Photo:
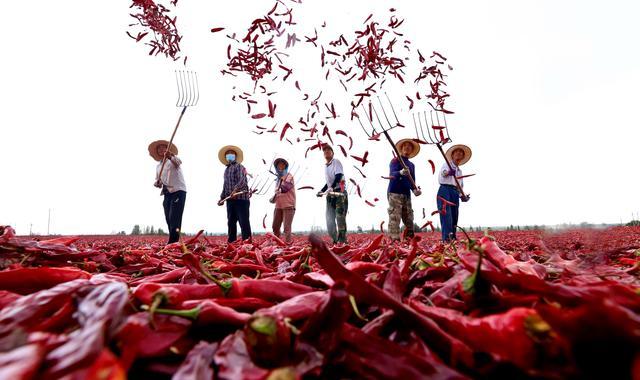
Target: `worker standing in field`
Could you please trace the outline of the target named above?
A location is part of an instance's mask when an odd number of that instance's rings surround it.
[[[459,208],[459,201],[467,202],[471,197],[461,195],[456,183],[456,178],[462,176],[461,166],[468,162],[471,157],[472,151],[467,145],[458,144],[451,147],[447,150],[446,155],[449,163],[445,162],[442,167],[439,173],[439,180],[440,186],[437,196],[437,202],[442,230],[442,241],[447,241],[456,240],[456,231],[458,222]],[[460,184],[461,190],[464,186],[463,179],[459,178],[457,182]]]
[[[163,204],[165,219],[168,227],[169,235],[168,244],[179,241],[180,237],[182,219],[186,198],[186,186],[183,174],[181,168],[182,161],[177,157],[178,149],[173,143],[169,149],[169,142],[165,140],[158,140],[151,143],[148,148],[149,153],[154,160],[158,161],[154,186],[162,189],[161,193],[164,197]]]
[[[400,241],[400,220],[404,225],[404,237],[408,239],[413,238],[415,234],[414,229],[414,216],[411,199],[411,191],[417,196],[421,195],[421,190],[418,188],[414,188],[411,178],[415,181],[415,166],[409,159],[416,157],[420,150],[420,145],[416,142],[410,139],[402,139],[396,145],[397,149],[400,153],[401,157],[395,157],[391,160],[389,177],[390,177],[387,194],[389,205],[388,209],[389,221],[389,233],[392,241]]]
[[[237,146],[228,145],[220,149],[218,155],[220,162],[226,165],[223,187],[218,205],[222,206],[226,202],[227,217],[228,223],[228,242],[234,242],[237,238],[237,224],[240,225],[243,240],[250,239],[252,235],[250,223],[250,202],[251,192],[248,185],[246,168],[241,164],[243,160],[243,151]]]
[[[272,229],[275,236],[280,237],[280,229],[284,223],[284,235],[286,244],[292,242],[292,223],[296,209],[296,194],[294,184],[294,176],[288,172],[289,164],[284,158],[278,158],[274,160],[273,165],[277,176],[276,180],[275,193],[270,201],[275,204]]]
[[[318,198],[326,195],[326,218],[327,230],[332,239],[334,244],[339,243],[347,244],[347,234],[346,216],[348,209],[348,200],[345,183],[345,177],[343,167],[340,161],[334,157],[334,152],[332,147],[325,143],[322,147],[325,160],[325,183],[321,190],[317,193]]]

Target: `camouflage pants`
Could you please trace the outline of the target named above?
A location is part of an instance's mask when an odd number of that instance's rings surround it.
[[[388,226],[390,237],[395,240],[400,240],[400,221],[402,221],[405,227],[405,236],[409,238],[414,237],[414,217],[411,200],[411,197],[405,195],[393,193],[388,193],[388,199],[389,205],[388,210],[389,218],[389,222]]]
[[[338,242],[347,243],[346,234],[347,229],[346,220],[346,216],[348,208],[348,198],[346,193],[342,193],[344,194],[341,196],[328,195],[326,199],[326,218],[327,230],[334,243]],[[337,231],[336,228],[336,222],[337,224]]]

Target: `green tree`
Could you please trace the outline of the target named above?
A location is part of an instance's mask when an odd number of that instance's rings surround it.
[[[132,235],[139,235],[141,234],[141,230],[139,225],[135,224],[133,228],[131,234]]]

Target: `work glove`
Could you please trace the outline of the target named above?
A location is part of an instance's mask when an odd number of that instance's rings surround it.
[[[409,174],[409,170],[405,168],[404,167],[401,171],[400,169],[400,175],[404,176],[408,176]]]
[[[320,191],[315,195],[320,198],[323,197],[324,193],[321,191]]]
[[[461,196],[460,198],[462,202],[468,202],[470,199],[470,195],[465,195],[467,196]]]
[[[417,188],[419,189],[413,189],[413,192],[415,196],[420,196],[422,193],[421,189]]]
[[[446,174],[446,176],[455,176],[457,171],[455,170],[449,170]]]

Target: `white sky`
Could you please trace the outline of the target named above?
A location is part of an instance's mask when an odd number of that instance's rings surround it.
[[[454,69],[447,82],[454,114],[448,121],[455,142],[470,144],[475,153],[463,171],[478,174],[465,182],[473,200],[462,206],[460,225],[557,224],[567,222],[617,223],[640,211],[638,164],[639,116],[637,104],[640,85],[639,3],[635,1],[362,1],[306,0],[294,10],[302,34],[312,35],[314,27],[327,20],[326,37],[353,32],[371,12],[387,20],[387,8],[394,6],[405,19],[405,35],[424,53],[437,50],[447,56]],[[178,115],[173,70],[180,67],[161,57],[148,57],[146,48],[125,36],[129,19],[128,1],[35,1],[6,2],[0,32],[4,36],[0,80],[0,147],[4,157],[0,187],[0,224],[12,224],[22,233],[47,231],[47,209],[52,208],[51,233],[74,234],[107,233],[123,230],[129,232],[134,224],[164,226],[160,195],[152,185],[155,165],[146,150],[149,141],[169,137]],[[233,80],[218,73],[225,65],[227,40],[222,33],[212,35],[209,28],[222,26],[242,34],[251,20],[269,11],[272,1],[179,1],[177,15],[190,70],[198,70],[202,92],[198,107],[188,110],[175,140],[181,152],[188,189],[183,225],[184,231],[226,232],[226,213],[216,205],[222,184],[223,166],[216,161],[219,146],[232,142],[245,148],[246,165],[253,173],[262,170],[261,158],[268,160],[277,152],[310,168],[298,185],[319,186],[323,181],[323,164],[319,153],[302,162],[303,151],[293,150],[273,137],[251,134],[256,123],[247,117],[244,105],[230,101]],[[347,222],[350,228],[360,225],[367,229],[386,219],[386,175],[390,150],[382,143],[363,142],[353,153],[370,150],[369,180],[361,182],[368,199],[382,199],[374,209],[352,195]],[[430,174],[427,158],[442,164],[435,147],[425,147],[416,159],[418,181],[425,193],[414,201],[417,223],[422,224],[422,208],[434,210],[438,179]],[[324,225],[324,202],[305,190],[299,192],[294,231]],[[251,202],[252,228],[261,233],[264,213],[269,227],[273,210],[265,195]],[[317,61],[316,51],[300,43],[294,53],[300,60]],[[339,122],[355,137],[363,139],[360,128],[349,121],[347,112]],[[300,75],[301,82],[314,81],[312,66]],[[360,178],[350,166],[346,164],[348,177]],[[279,115],[287,116],[284,102],[278,108]],[[311,84],[322,87],[323,79]],[[400,118],[408,122],[408,112]]]

